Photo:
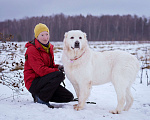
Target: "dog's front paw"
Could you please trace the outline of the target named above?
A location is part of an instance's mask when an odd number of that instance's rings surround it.
[[[114,114],[120,114],[122,112],[120,111],[115,109],[115,110],[108,111],[111,113]]]
[[[75,104],[74,107],[74,109],[78,111],[84,108],[78,104]]]

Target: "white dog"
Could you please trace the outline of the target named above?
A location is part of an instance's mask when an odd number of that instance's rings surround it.
[[[134,81],[139,70],[139,63],[137,59],[132,55],[126,52],[122,51],[114,51],[96,52],[92,51],[89,47],[87,41],[86,34],[79,30],[73,30],[66,33],[65,34],[63,52],[62,56],[62,60],[64,67],[65,72],[67,77],[71,82],[74,88],[79,101],[78,100],[78,104],[74,105],[75,110],[82,110],[89,95],[92,85],[96,85],[103,84],[108,82],[112,82],[116,91],[117,95],[118,104],[115,110],[109,111],[114,114],[119,114],[123,110],[128,111],[131,106],[133,103],[133,98],[130,91],[131,86]]]

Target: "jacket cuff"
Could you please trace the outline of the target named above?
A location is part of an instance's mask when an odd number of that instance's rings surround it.
[[[55,64],[54,68],[58,68],[59,64]]]
[[[58,68],[53,68],[56,70],[54,71],[59,71]]]

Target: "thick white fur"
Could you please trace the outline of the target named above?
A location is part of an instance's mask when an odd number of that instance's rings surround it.
[[[139,63],[137,59],[132,55],[124,51],[120,51],[118,50],[114,51],[96,52],[92,51],[89,47],[87,41],[86,34],[79,30],[73,30],[66,33],[65,32],[64,42],[64,46],[63,51],[62,60],[64,67],[65,72],[67,77],[71,82],[76,92],[76,94],[78,98],[79,99],[78,104],[74,105],[75,110],[82,110],[89,95],[92,85],[98,85],[103,84],[111,81],[114,86],[117,96],[118,104],[115,110],[110,111],[111,113],[116,114],[121,113],[122,110],[127,111],[131,106],[133,102],[133,98],[130,90],[132,84],[136,78],[136,76],[139,70]],[[79,41],[80,44],[80,48],[74,48],[75,41]]]

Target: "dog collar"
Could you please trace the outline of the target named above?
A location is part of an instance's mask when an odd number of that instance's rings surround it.
[[[72,63],[76,60],[77,60],[82,57],[85,52],[85,51],[81,54],[82,55],[74,59],[70,59],[71,64]]]

